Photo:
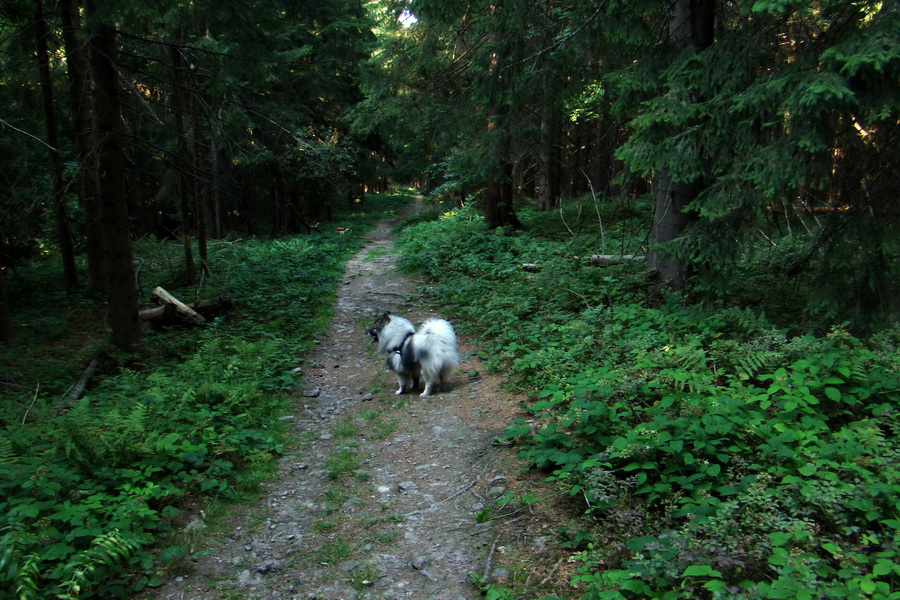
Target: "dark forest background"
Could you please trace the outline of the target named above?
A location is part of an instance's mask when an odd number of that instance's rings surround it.
[[[583,528],[560,537],[582,563],[571,581],[586,598],[895,597],[897,573],[896,369],[900,195],[900,4],[895,0],[563,0],[486,2],[458,0],[199,0],[2,0],[0,9],[0,441],[4,521],[0,530],[0,581],[22,597],[120,596],[156,583],[154,565],[180,560],[188,550],[167,538],[189,497],[235,498],[255,490],[281,446],[270,419],[294,385],[285,356],[301,354],[325,324],[342,262],[360,247],[362,232],[422,194],[427,211],[404,222],[401,240],[406,268],[435,278],[438,301],[488,343],[491,364],[534,395],[537,426],[513,425],[502,440],[586,504]],[[140,319],[153,287],[164,286],[188,301],[233,299],[235,311],[197,328],[150,327]],[[536,589],[512,590],[479,581],[490,598],[527,597]],[[741,506],[768,519],[761,526]]]

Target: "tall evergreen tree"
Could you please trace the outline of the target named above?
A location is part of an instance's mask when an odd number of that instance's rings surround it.
[[[665,244],[664,253],[690,263],[694,289],[722,292],[733,282],[760,232],[797,229],[809,211],[820,216],[818,223],[811,223],[812,241],[799,261],[780,266],[788,275],[804,272],[812,279],[810,306],[831,314],[889,310],[894,301],[887,291],[896,271],[897,205],[891,201],[896,179],[881,175],[897,156],[897,103],[893,98],[899,65],[900,15],[893,3],[793,2],[745,2],[721,6],[715,43],[702,52],[684,51],[668,65],[661,65],[651,53],[619,79],[621,96],[639,99],[630,103],[632,133],[618,153],[629,169],[643,175],[667,171],[676,182],[702,182],[702,186],[684,208],[698,217],[688,232]]]
[[[63,268],[65,288],[71,293],[79,286],[65,194],[66,187],[63,178],[63,169],[55,108],[48,44],[48,28],[44,17],[43,0],[34,0],[34,27],[41,92],[49,157],[51,189],[51,196]]]
[[[96,180],[99,193],[108,307],[108,322],[112,331],[111,343],[124,350],[132,350],[141,338],[141,325],[138,315],[138,304],[130,227],[124,180],[125,173],[121,105],[122,86],[119,79],[117,62],[118,50],[115,27],[109,15],[99,14],[96,0],[87,0],[85,6],[90,34],[88,40],[90,72],[93,86],[92,105],[94,117],[92,127],[96,144]]]

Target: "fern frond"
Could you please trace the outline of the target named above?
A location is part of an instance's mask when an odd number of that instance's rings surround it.
[[[119,569],[123,564],[127,564],[137,553],[141,547],[139,543],[122,535],[118,530],[113,530],[94,539],[90,548],[74,557],[64,569],[65,576],[62,585],[64,592],[60,597],[69,600],[76,600],[83,591],[91,586],[99,579],[98,574],[102,574]]]
[[[13,523],[6,528],[6,532],[0,539],[0,587],[15,588],[17,600],[38,600],[40,588],[39,563],[39,557],[32,553],[23,556],[22,553],[30,541],[30,535],[21,523]]]
[[[13,450],[12,442],[6,435],[0,435],[0,465],[15,463],[18,457]]]
[[[754,378],[756,375],[769,366],[770,362],[775,355],[770,351],[764,349],[758,350],[751,350],[747,349],[746,353],[738,355],[736,365],[738,373],[749,379]]]

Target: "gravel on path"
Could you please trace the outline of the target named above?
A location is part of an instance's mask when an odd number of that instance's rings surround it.
[[[385,309],[418,322],[441,313],[439,307],[423,306],[412,301],[419,284],[397,272],[390,222],[384,222],[367,236],[368,244],[347,264],[331,325],[310,354],[302,358],[303,387],[297,391],[295,408],[285,417],[292,442],[259,502],[238,509],[225,526],[198,533],[182,571],[161,587],[141,596],[160,600],[205,599],[297,599],[472,600],[483,597],[469,574],[502,579],[506,573],[494,567],[505,536],[524,537],[505,525],[516,519],[497,519],[498,501],[506,495],[518,470],[510,450],[491,443],[514,418],[522,416],[519,404],[523,399],[503,389],[500,377],[487,373],[465,338],[460,340],[461,363],[450,388],[425,399],[415,394],[395,396],[395,381],[364,332]],[[199,531],[206,528],[198,518],[194,523]]]

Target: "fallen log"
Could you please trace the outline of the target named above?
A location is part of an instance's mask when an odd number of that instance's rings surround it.
[[[646,256],[631,254],[614,255],[604,254],[595,254],[590,257],[590,265],[598,265],[610,262],[615,262],[633,260],[644,260]]]
[[[162,303],[174,305],[175,308],[193,322],[199,324],[205,321],[205,318],[196,311],[176,298],[167,291],[158,285],[152,290],[151,294],[160,300]]]
[[[94,373],[99,363],[99,359],[95,357],[90,362],[87,367],[71,390],[58,402],[55,408],[59,411],[71,402],[77,401],[84,392]]]
[[[177,314],[177,310],[173,304],[164,304],[153,308],[140,311],[139,315],[141,321],[151,321],[159,319],[171,319]]]
[[[154,296],[159,302],[163,302],[160,306],[140,311],[139,315],[141,320],[150,322],[152,326],[157,328],[168,325],[200,324],[221,314],[233,308],[233,304],[230,296],[224,295],[194,303],[184,304],[185,303],[176,304],[166,301],[154,291]]]

